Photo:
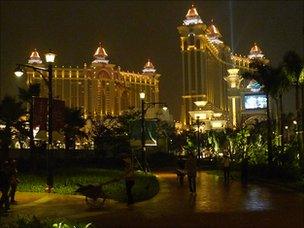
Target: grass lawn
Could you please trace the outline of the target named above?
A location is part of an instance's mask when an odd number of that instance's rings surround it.
[[[75,190],[77,189],[77,183],[82,184],[94,184],[103,183],[118,177],[122,175],[122,171],[116,170],[96,169],[92,169],[85,168],[81,169],[57,170],[54,176],[54,193],[63,194],[75,194]],[[158,193],[159,189],[159,185],[156,177],[152,174],[142,172],[138,171],[136,174],[135,184],[132,190],[133,196],[135,201],[143,201],[153,197]],[[18,186],[18,191],[29,192],[44,192],[46,185],[46,175],[44,174],[39,175],[25,174],[19,174],[19,178],[21,182]],[[109,198],[122,202],[126,202],[125,182],[122,178],[122,180],[104,186],[104,190],[108,197]]]

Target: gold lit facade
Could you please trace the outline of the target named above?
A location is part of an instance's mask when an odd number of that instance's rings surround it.
[[[86,116],[90,116],[94,118],[101,118],[106,115],[118,115],[123,111],[132,107],[139,109],[141,104],[140,102],[139,93],[143,91],[146,93],[146,102],[158,102],[159,98],[159,80],[160,74],[157,74],[155,68],[149,59],[144,67],[142,73],[136,73],[121,70],[119,66],[109,63],[108,55],[100,43],[94,55],[94,59],[91,64],[84,64],[83,68],[61,67],[54,66],[53,81],[53,97],[65,101],[65,106],[73,108],[81,108]],[[41,76],[33,71],[27,71],[28,83],[40,83],[41,87],[41,96],[47,96],[47,88]],[[42,64],[39,54],[36,50],[30,56],[28,63],[38,65]]]
[[[180,36],[180,45],[182,65],[182,80],[181,123],[185,126],[193,125],[198,120],[204,122],[205,130],[214,129],[222,129],[228,126],[235,127],[241,123],[243,116],[249,111],[244,109],[244,94],[248,94],[252,92],[248,85],[249,82],[245,81],[240,75],[242,70],[248,70],[250,61],[255,58],[265,59],[261,50],[256,44],[252,47],[248,56],[243,56],[232,53],[230,47],[223,42],[222,36],[219,30],[214,24],[213,20],[208,24],[204,23],[197,11],[194,4],[188,11],[182,25],[177,28]],[[264,113],[263,109],[260,113]]]

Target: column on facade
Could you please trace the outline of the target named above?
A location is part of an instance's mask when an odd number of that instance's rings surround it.
[[[198,79],[198,71],[197,56],[197,52],[194,48],[193,52],[194,58],[194,69],[195,81],[195,85],[196,95],[199,95],[200,93]],[[199,98],[194,99],[197,101]]]
[[[57,93],[57,89],[58,85],[57,80],[57,71],[55,68],[54,73],[54,77],[55,79],[53,85],[54,91],[53,92],[55,93],[52,93],[56,95],[54,96],[56,99]]]
[[[57,78],[58,82],[59,80],[61,81],[61,84],[60,91],[58,91],[58,95],[60,92],[60,99],[65,101],[64,92],[64,73],[61,69],[60,79],[58,77]],[[59,70],[60,69],[56,70],[59,71]],[[66,101],[65,104],[66,106]]]
[[[84,87],[84,113],[87,114],[88,114],[89,110],[88,100],[87,100],[89,96],[88,93],[88,83],[87,78],[86,71],[84,71],[84,76],[83,74],[84,80],[83,79]]]
[[[185,59],[184,42],[182,37],[182,49],[181,53],[182,59],[182,81],[183,79],[182,88],[182,96],[186,95],[186,80],[185,63]],[[181,109],[181,120],[182,124],[186,125],[186,108],[185,99],[183,98],[181,98],[181,104],[182,102]]]
[[[96,96],[95,92],[96,90],[95,86],[96,84],[96,80],[97,79],[93,78],[91,80],[90,92],[91,106],[92,117],[93,115],[94,119],[96,117],[95,106],[95,100]]]
[[[69,106],[71,109],[72,105],[72,73],[70,69],[69,73],[69,77],[68,81],[69,85]]]
[[[77,69],[76,74],[76,86],[77,100],[77,106],[79,109],[80,105],[80,101],[79,90],[80,84],[78,83],[81,83],[79,79],[79,72]]]

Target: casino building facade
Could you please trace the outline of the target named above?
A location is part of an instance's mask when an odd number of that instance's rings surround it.
[[[64,101],[66,106],[73,108],[79,108],[83,109],[84,117],[101,118],[106,115],[118,115],[123,111],[133,107],[140,110],[140,102],[139,93],[143,91],[146,93],[146,102],[158,102],[159,98],[159,82],[160,74],[157,74],[152,62],[149,59],[145,64],[141,73],[136,73],[122,70],[119,66],[109,63],[108,55],[101,42],[94,54],[94,60],[89,64],[84,63],[83,68],[75,67],[54,67],[53,86],[53,97]],[[40,83],[41,87],[41,97],[47,97],[47,88],[41,76],[37,72],[31,71],[27,71],[27,83]],[[28,64],[32,64],[38,66],[43,64],[37,50],[34,50],[29,57]]]
[[[260,90],[261,87],[253,81],[243,80],[240,73],[245,70],[249,70],[249,64],[253,59],[258,58],[263,61],[268,62],[258,45],[254,44],[247,56],[243,56],[233,53],[228,45],[224,43],[223,38],[219,30],[212,21],[208,24],[203,22],[194,5],[192,5],[188,11],[182,25],[177,28],[179,34],[182,65],[182,87],[181,110],[181,122],[184,127],[202,123],[205,130],[216,129],[222,129],[226,127],[235,127],[253,119],[265,118],[265,96]]]

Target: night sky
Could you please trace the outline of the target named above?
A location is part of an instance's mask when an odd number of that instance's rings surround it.
[[[271,61],[273,65],[277,65],[286,51],[294,50],[303,57],[303,18],[304,6],[303,1],[233,1],[231,5],[230,1],[100,1],[1,1],[1,97],[5,94],[16,95],[17,87],[21,84],[20,79],[16,79],[13,72],[17,63],[25,63],[32,50],[37,49],[41,56],[51,48],[57,55],[56,66],[77,66],[82,67],[84,62],[90,63],[100,40],[109,55],[110,63],[121,66],[122,70],[141,72],[143,66],[149,57],[161,75],[160,82],[160,100],[167,103],[176,120],[179,116],[180,110],[179,106],[182,86],[181,63],[177,26],[181,25],[190,6],[194,2],[203,21],[208,24],[212,18],[223,36],[223,41],[232,47],[231,37],[233,37],[234,52],[244,55],[248,54],[253,42],[257,42],[265,54]],[[233,26],[233,36],[230,30]]]

